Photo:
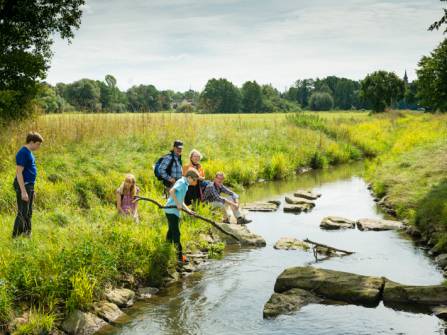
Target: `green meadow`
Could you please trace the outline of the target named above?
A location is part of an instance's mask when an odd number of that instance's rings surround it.
[[[164,242],[167,228],[163,213],[148,203],[139,203],[140,225],[116,215],[114,190],[123,182],[125,173],[134,173],[142,195],[163,201],[161,184],[154,176],[152,166],[159,157],[168,152],[174,139],[182,139],[185,143],[183,162],[187,163],[189,150],[196,148],[204,154],[203,164],[208,180],[220,169],[227,174],[227,183],[239,192],[260,179],[273,180],[285,179],[295,174],[300,167],[322,168],[363,159],[368,160],[365,176],[379,196],[387,195],[401,218],[406,218],[432,237],[438,249],[447,248],[447,183],[444,178],[447,165],[447,116],[405,112],[394,112],[378,115],[370,115],[364,112],[302,112],[294,114],[261,114],[213,115],[164,113],[144,114],[77,114],[45,115],[29,121],[12,124],[0,133],[0,323],[5,324],[24,310],[32,310],[30,322],[18,329],[18,333],[25,334],[52,329],[67,311],[75,309],[88,310],[94,301],[99,299],[107,287],[119,285],[129,276],[135,277],[135,285],[160,285],[164,276],[175,264],[174,248]],[[30,129],[42,133],[45,141],[36,155],[39,173],[37,183],[32,237],[12,240],[11,235],[16,206],[12,182],[15,171],[14,155],[23,143],[25,135]],[[210,231],[210,225],[185,217],[182,224],[182,243],[191,253],[206,245],[203,236]],[[220,218],[205,205],[197,210],[205,216]]]

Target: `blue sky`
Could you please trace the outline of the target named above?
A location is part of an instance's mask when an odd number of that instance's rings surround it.
[[[224,77],[239,85],[248,80],[256,80],[260,83],[270,83],[282,91],[297,79],[333,75],[361,80],[366,74],[379,69],[393,71],[402,76],[407,69],[410,79],[415,77],[414,71],[421,56],[428,54],[444,37],[440,32],[428,32],[427,27],[441,16],[442,3],[438,0],[381,0],[305,0],[247,0],[243,1],[227,0],[200,1],[196,0],[164,0],[160,1],[138,0],[87,0],[80,28],[71,44],[57,39],[54,46],[54,56],[47,79],[49,83],[69,82],[83,78],[103,79],[106,74],[113,74],[117,79],[119,88],[126,89],[135,84],[153,84],[160,89],[186,90],[190,88],[201,90],[209,78]]]

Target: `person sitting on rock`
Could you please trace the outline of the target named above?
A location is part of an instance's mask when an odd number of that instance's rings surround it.
[[[204,192],[204,197],[206,202],[210,203],[212,207],[223,209],[224,217],[223,222],[229,224],[230,222],[229,218],[230,210],[237,219],[237,224],[246,224],[251,222],[251,220],[248,220],[241,215],[239,208],[239,196],[231,190],[223,185],[224,180],[225,176],[223,172],[217,172],[213,182],[208,184]],[[221,193],[227,194],[230,197],[222,197]]]

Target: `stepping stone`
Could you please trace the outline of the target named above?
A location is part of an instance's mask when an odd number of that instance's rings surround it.
[[[295,238],[289,237],[283,237],[275,243],[274,247],[275,249],[284,250],[304,250],[306,251],[310,249],[310,246],[306,243],[302,241]]]
[[[369,219],[365,218],[363,219],[359,219],[357,222],[357,228],[362,231],[379,231],[394,230],[398,230],[404,228],[404,224],[402,222],[389,220],[377,219]]]
[[[293,197],[286,196],[285,198],[285,202],[288,204],[299,204],[299,205],[303,204],[307,204],[313,207],[315,206],[315,203],[312,201],[305,198]]]
[[[272,201],[258,202],[251,203],[243,205],[243,209],[250,211],[257,212],[273,212],[277,211],[281,203],[280,201],[270,200]]]
[[[286,205],[283,207],[283,211],[287,213],[293,213],[298,214],[302,212],[307,212],[309,211],[314,207],[308,204],[297,204],[295,205]]]
[[[296,190],[294,194],[295,197],[304,198],[310,200],[315,200],[322,196],[321,195],[320,193],[316,193],[308,190]]]
[[[352,229],[355,228],[355,222],[351,220],[345,218],[334,216],[330,216],[323,218],[323,219],[320,224],[320,228],[328,230],[348,229]]]

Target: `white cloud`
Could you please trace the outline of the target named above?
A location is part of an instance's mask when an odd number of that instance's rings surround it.
[[[298,78],[335,75],[359,79],[375,69],[386,69],[401,74],[407,69],[411,78],[419,58],[433,49],[442,38],[442,33],[427,32],[427,28],[441,13],[440,1],[434,0],[387,1],[383,0],[346,0],[335,3],[329,0],[306,1],[300,0],[229,1],[165,0],[157,2],[141,0],[130,2],[116,0],[106,1],[97,0],[88,2],[81,27],[70,46],[63,41],[56,41],[55,54],[48,78],[51,83],[73,81],[84,77],[102,79],[108,73],[115,75],[119,86],[124,89],[134,84],[151,83],[162,89],[185,90],[189,88],[201,89],[209,78],[216,77],[225,77],[240,85],[245,81],[254,79],[263,83],[271,83],[279,89],[289,86]]]

